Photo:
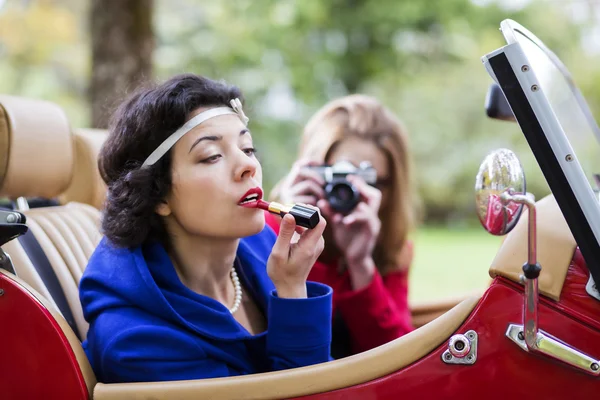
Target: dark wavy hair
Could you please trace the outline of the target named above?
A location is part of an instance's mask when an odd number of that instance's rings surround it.
[[[102,230],[106,237],[115,245],[121,247],[135,247],[150,239],[155,239],[168,246],[169,242],[165,226],[161,217],[154,212],[159,203],[164,200],[171,188],[171,150],[151,167],[140,168],[144,161],[164,140],[179,128],[189,119],[192,112],[203,106],[228,106],[231,99],[238,98],[242,99],[242,94],[237,87],[192,74],[174,76],[163,84],[142,88],[128,98],[115,112],[110,122],[109,135],[100,152],[98,163],[101,176],[109,188],[102,218]]]

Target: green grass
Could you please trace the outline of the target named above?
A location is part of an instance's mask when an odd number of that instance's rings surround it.
[[[448,297],[459,296],[474,290],[486,288],[490,280],[488,272],[489,266],[501,244],[502,238],[490,235],[482,227],[449,229],[450,228],[424,227],[419,229],[413,237],[415,248],[415,252],[409,280],[409,298],[411,302],[429,301]]]

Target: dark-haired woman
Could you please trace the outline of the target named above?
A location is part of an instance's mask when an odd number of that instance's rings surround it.
[[[237,88],[194,75],[181,75],[159,86],[138,92],[122,105],[113,118],[109,136],[99,156],[100,170],[109,190],[102,221],[105,236],[92,257],[80,283],[80,295],[86,319],[91,325],[84,347],[99,380],[103,382],[126,382],[194,379],[248,374],[303,366],[328,361],[330,349],[331,289],[325,285],[306,281],[309,271],[323,248],[324,219],[315,229],[303,231],[296,227],[292,216],[283,219],[278,238],[265,224],[263,212],[255,207],[256,200],[261,198],[261,168],[254,154],[252,139],[239,99],[241,95]]]

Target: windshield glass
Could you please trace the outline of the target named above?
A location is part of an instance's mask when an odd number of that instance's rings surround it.
[[[578,91],[571,79],[562,72],[545,50],[541,48],[521,32],[514,30],[516,39],[525,53],[538,80],[540,86],[551,106],[574,151],[577,158],[580,163],[589,182],[593,189],[599,189],[593,175],[600,173],[600,131],[589,110],[582,95]]]

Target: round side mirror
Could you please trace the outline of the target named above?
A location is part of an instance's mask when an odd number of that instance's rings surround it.
[[[509,194],[526,194],[526,186],[524,172],[518,158],[510,149],[498,149],[487,155],[483,161],[476,176],[475,191],[476,207],[480,222],[487,231],[494,235],[505,235],[515,227],[521,214],[523,205],[504,200],[501,195],[505,192]]]

